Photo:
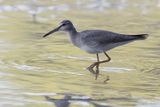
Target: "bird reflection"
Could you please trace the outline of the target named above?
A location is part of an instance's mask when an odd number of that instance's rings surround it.
[[[75,102],[79,102],[86,103],[93,105],[95,107],[110,107],[112,106],[101,105],[94,102],[97,101],[105,101],[108,99],[97,99],[87,98],[89,97],[85,98],[83,97],[85,96],[79,96],[75,98],[75,96],[74,98],[75,94],[74,96],[69,94],[65,94],[63,98],[61,99],[56,99],[49,96],[44,96],[47,101],[52,102],[55,106],[56,107],[69,107],[71,103]]]
[[[65,95],[63,99],[55,99],[48,96],[44,96],[47,101],[54,103],[55,106],[58,107],[69,107],[70,103],[69,101],[71,98],[71,96],[66,95],[66,97]]]

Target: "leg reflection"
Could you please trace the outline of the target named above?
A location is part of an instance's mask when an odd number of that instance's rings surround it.
[[[64,97],[65,98],[60,99],[56,99],[49,96],[44,96],[47,101],[52,102],[55,106],[56,107],[69,107],[70,105],[71,104],[75,102],[79,102],[86,103],[93,105],[95,107],[109,107],[111,106],[101,105],[97,103],[96,102],[100,101],[105,102],[108,100],[106,99],[94,99],[86,97],[79,95],[80,96],[67,94],[64,95],[63,93]]]

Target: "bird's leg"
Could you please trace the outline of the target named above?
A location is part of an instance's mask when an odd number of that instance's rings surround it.
[[[103,61],[99,61],[99,57],[97,53],[97,62],[94,63],[90,65],[87,69],[92,73],[96,75],[96,79],[97,79],[99,72],[99,65],[102,63],[109,62],[111,59],[107,53],[105,51],[104,53],[108,59]],[[93,70],[93,69],[96,65],[96,71]],[[107,80],[108,80],[108,79],[107,78]]]
[[[99,57],[97,52],[96,56],[97,54],[97,60],[98,62],[95,62],[88,67],[87,69],[93,74],[98,74],[96,73],[100,71],[98,71],[99,69],[99,63],[98,65],[99,62]],[[96,71],[93,70],[95,69],[93,69],[96,65]],[[96,76],[96,78],[97,78],[97,77]]]
[[[96,72],[95,76],[95,79],[97,79],[99,74],[99,56],[97,52],[96,57],[97,55],[97,61],[96,70],[95,74]]]
[[[104,53],[108,59],[103,61],[100,61],[99,64],[102,63],[109,62],[111,59],[107,53],[105,51]],[[108,75],[107,77],[104,81],[105,84],[108,80],[110,80]]]
[[[108,59],[103,61],[99,61],[99,65],[101,63],[109,62],[111,59],[107,53],[105,51],[104,53]]]
[[[99,61],[99,58],[97,54],[97,60],[98,60],[98,62],[95,63],[91,65],[93,65],[93,68],[94,68],[94,66],[96,66],[98,68],[101,63],[109,62],[111,59],[109,56],[106,52],[103,53],[106,55],[108,59],[107,60]],[[96,65],[98,65],[96,66]],[[98,66],[98,67],[97,66]]]
[[[93,69],[97,63],[98,62],[96,62],[92,64],[88,67],[86,68],[93,74],[95,74],[95,71]]]
[[[107,53],[105,51],[104,53],[108,59],[107,60],[99,61],[99,56],[97,54],[97,62],[95,62],[88,67],[89,70],[92,69],[97,65],[98,65],[102,63],[109,62],[111,59]]]
[[[97,79],[99,74],[99,65],[102,63],[109,62],[111,59],[107,53],[105,51],[104,53],[108,59],[103,61],[99,61],[99,56],[97,52],[97,61],[98,62],[94,63],[94,65],[92,69],[96,66],[95,79]],[[107,76],[107,80],[106,78],[105,82],[109,80],[109,76]]]

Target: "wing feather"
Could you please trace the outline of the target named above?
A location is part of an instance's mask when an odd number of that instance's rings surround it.
[[[102,45],[105,44],[105,45],[115,43],[128,41],[136,39],[135,38],[135,37],[122,34],[115,33],[107,31],[99,30],[87,30],[80,33],[83,35],[81,39],[82,42],[87,45],[95,47],[96,46]]]

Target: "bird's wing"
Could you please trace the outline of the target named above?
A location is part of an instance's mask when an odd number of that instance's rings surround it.
[[[84,36],[81,37],[81,41],[85,44],[90,45],[88,46],[93,46],[93,47],[105,44],[105,45],[114,43],[123,42],[131,40],[134,40],[135,38],[135,37],[122,34],[115,33],[107,31],[99,30],[87,30],[80,33]]]

